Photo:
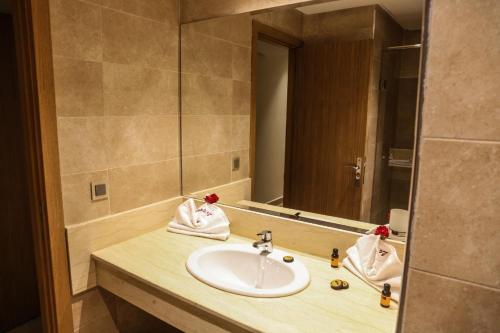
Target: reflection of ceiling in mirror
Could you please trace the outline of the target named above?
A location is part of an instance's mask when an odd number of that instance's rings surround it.
[[[416,29],[420,29],[423,7],[423,0],[339,0],[296,8],[300,11],[307,15],[333,11],[364,6],[377,4],[384,8],[403,28],[411,30]]]

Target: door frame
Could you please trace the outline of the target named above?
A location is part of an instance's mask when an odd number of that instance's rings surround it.
[[[20,108],[22,113],[27,165],[27,172],[30,212],[42,325],[44,332],[73,332],[70,283],[63,214],[57,131],[57,119],[56,115],[49,5],[48,0],[16,0],[11,2],[16,47],[17,69],[20,97]]]
[[[252,22],[251,64],[251,97],[250,120],[250,140],[249,163],[249,176],[251,179],[251,200],[254,200],[255,176],[256,141],[257,115],[257,72],[258,50],[258,40],[266,41],[284,46],[289,49],[288,83],[287,98],[287,111],[285,155],[284,186],[283,192],[285,194],[290,185],[289,172],[288,172],[291,159],[289,150],[292,142],[291,132],[292,128],[293,96],[295,69],[295,49],[303,45],[303,41],[286,33],[254,20]]]

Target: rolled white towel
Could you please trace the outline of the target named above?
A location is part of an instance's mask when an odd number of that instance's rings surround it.
[[[171,232],[208,238],[225,240],[230,236],[229,222],[224,212],[220,208],[213,204],[205,203],[197,209],[193,199],[190,198],[180,205],[177,209],[174,219],[169,224],[167,230]]]
[[[351,247],[346,251],[347,255],[342,262],[343,266],[373,287],[381,291],[385,282],[391,284],[391,298],[399,302],[401,287],[401,282],[403,270],[403,265],[398,257],[396,250],[393,246],[380,239],[380,236],[371,234],[359,238],[355,245]]]

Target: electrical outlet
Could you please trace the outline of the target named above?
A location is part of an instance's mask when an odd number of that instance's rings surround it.
[[[234,157],[232,163],[233,161],[232,171],[235,171],[239,170],[240,166],[240,157]]]
[[[105,182],[91,182],[91,200],[94,201],[103,200],[108,198],[107,183]]]

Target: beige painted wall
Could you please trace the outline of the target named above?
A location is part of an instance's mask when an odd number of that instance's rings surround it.
[[[500,188],[498,184],[500,177],[500,68],[499,63],[500,41],[500,3],[496,0],[471,1],[449,0],[433,0],[430,7],[427,64],[425,69],[423,111],[418,155],[420,159],[411,238],[409,269],[402,327],[402,332],[495,332],[499,329],[500,299]]]
[[[258,46],[257,74],[256,129],[256,151],[253,196],[255,201],[266,203],[283,197],[284,183],[285,154],[288,78],[288,60],[289,52],[288,48],[280,45],[259,41]]]

